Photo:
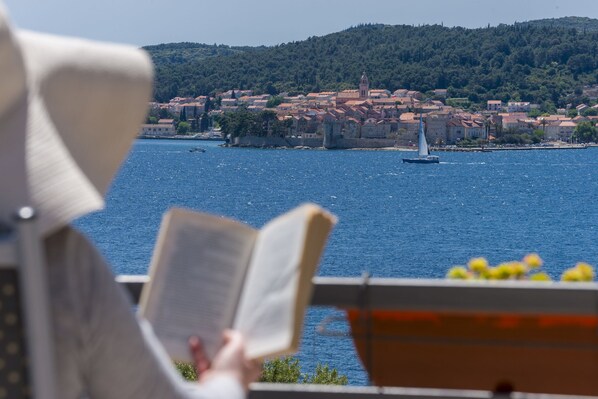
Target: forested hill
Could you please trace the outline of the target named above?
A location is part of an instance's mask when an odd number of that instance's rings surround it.
[[[250,52],[262,50],[267,48],[263,46],[259,47],[238,47],[223,45],[212,45],[186,42],[178,43],[162,44],[142,47],[150,53],[153,61],[156,66],[176,65],[181,64],[197,62],[209,57],[222,56],[228,56],[245,52]]]
[[[385,88],[392,91],[401,88],[426,91],[436,88],[448,88],[450,97],[467,97],[474,102],[482,102],[488,99],[517,99],[551,105],[563,105],[570,93],[579,92],[582,85],[598,83],[598,31],[591,29],[581,31],[575,27],[562,27],[553,21],[545,24],[528,23],[475,29],[449,28],[437,25],[413,26],[363,25],[325,36],[270,47],[250,48],[223,48],[221,53],[208,56],[192,56],[189,60],[169,61],[162,54],[171,46],[187,49],[183,44],[154,46],[146,48],[156,60],[157,79],[155,96],[158,101],[165,101],[177,95],[204,95],[219,90],[238,88],[270,93],[287,92],[293,93],[356,88],[362,72],[366,71],[373,88]],[[598,26],[598,20],[591,20],[594,26]]]
[[[585,33],[594,31],[598,31],[598,20],[586,17],[564,17],[560,18],[554,18],[537,20],[518,23],[515,25],[526,25],[540,27],[564,28],[571,29],[575,29],[582,33]]]

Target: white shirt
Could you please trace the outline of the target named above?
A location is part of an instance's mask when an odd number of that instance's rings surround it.
[[[55,345],[59,397],[65,399],[87,397],[91,399],[166,398],[243,399],[245,395],[241,384],[232,377],[220,376],[202,384],[185,382],[179,375],[147,322],[137,320],[132,311],[132,304],[123,290],[116,282],[106,263],[93,246],[84,236],[68,226],[47,238],[45,242],[46,249]]]

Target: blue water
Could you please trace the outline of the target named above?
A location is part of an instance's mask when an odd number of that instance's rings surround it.
[[[145,274],[161,217],[168,207],[177,205],[232,217],[258,227],[277,215],[303,202],[313,201],[329,209],[340,218],[330,239],[318,274],[325,276],[360,276],[365,270],[378,277],[442,277],[450,266],[464,263],[471,257],[485,255],[491,263],[519,259],[528,252],[538,252],[545,261],[545,270],[555,278],[565,269],[581,259],[597,266],[598,192],[598,148],[582,150],[514,151],[483,153],[440,153],[442,163],[435,165],[403,164],[400,159],[411,155],[405,152],[371,151],[270,150],[220,148],[213,142],[200,144],[207,152],[189,152],[198,142],[164,141],[137,141],[107,196],[107,209],[78,220],[79,227],[90,235],[119,274]],[[336,311],[329,309],[313,309],[308,312],[300,357],[305,371],[311,371],[317,362],[327,363],[348,376],[351,384],[365,384],[367,380],[355,355],[350,340],[319,335],[314,330],[322,318]]]

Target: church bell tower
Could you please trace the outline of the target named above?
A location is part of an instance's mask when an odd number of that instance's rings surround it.
[[[365,99],[369,97],[369,81],[367,77],[365,72],[363,72],[359,85],[359,98],[361,99]]]

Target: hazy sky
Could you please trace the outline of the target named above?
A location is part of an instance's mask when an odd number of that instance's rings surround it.
[[[235,45],[270,45],[300,40],[339,31],[361,23],[410,24],[442,24],[450,26],[479,27],[537,19],[567,16],[581,16],[598,18],[598,0],[578,0],[569,2],[560,0],[298,0],[71,0],[4,0],[14,25],[22,28],[58,34],[72,35],[101,40],[143,45],[183,41]]]

